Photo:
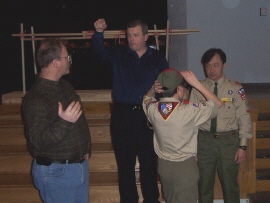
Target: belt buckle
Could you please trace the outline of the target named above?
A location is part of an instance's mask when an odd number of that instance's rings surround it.
[[[219,136],[218,132],[217,134],[216,132],[214,135],[214,138],[218,138]]]

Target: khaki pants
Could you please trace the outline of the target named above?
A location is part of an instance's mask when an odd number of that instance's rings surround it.
[[[167,203],[197,203],[198,181],[199,176],[197,163],[194,157],[192,157],[184,161],[178,162],[169,161],[161,159],[158,159],[158,171],[161,181],[163,189],[164,197]]]

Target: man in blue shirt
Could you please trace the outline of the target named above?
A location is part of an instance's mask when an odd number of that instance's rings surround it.
[[[159,203],[159,193],[157,183],[156,157],[153,146],[153,131],[147,125],[147,119],[145,115],[141,104],[145,93],[150,89],[160,72],[168,67],[168,63],[164,55],[160,52],[149,47],[146,42],[148,38],[148,27],[146,23],[140,20],[134,20],[128,24],[126,33],[128,42],[128,46],[124,47],[111,47],[113,48],[104,47],[104,30],[108,27],[104,19],[99,19],[94,23],[95,31],[92,39],[93,53],[95,57],[101,60],[105,60],[110,63],[113,70],[113,89],[112,96],[114,104],[111,117],[111,135],[118,168],[119,181],[120,203],[138,203],[139,198],[136,185],[135,172],[136,157],[138,156],[140,167],[140,180],[144,203]]]

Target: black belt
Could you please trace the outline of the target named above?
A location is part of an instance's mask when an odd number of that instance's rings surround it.
[[[236,130],[234,130],[223,132],[217,132],[213,134],[212,132],[199,129],[199,131],[204,133],[211,134],[212,134],[214,138],[219,138],[221,136],[226,134],[226,135],[230,134],[234,135],[236,132]]]
[[[122,108],[131,110],[136,111],[144,110],[143,109],[142,104],[127,104],[115,102],[114,105],[114,106]]]
[[[86,159],[82,158],[71,160],[53,160],[47,157],[36,157],[35,159],[37,164],[40,165],[50,166],[52,163],[65,164],[81,163],[85,161],[84,160]]]

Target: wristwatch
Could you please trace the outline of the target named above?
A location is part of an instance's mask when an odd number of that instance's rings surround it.
[[[239,146],[239,148],[243,149],[245,152],[247,150],[247,146]]]

